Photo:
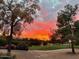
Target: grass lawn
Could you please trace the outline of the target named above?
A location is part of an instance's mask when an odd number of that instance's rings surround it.
[[[60,49],[64,49],[69,48],[69,47],[68,43],[67,45],[63,44],[54,44],[52,45],[40,46],[33,46],[29,47],[29,50],[53,50]]]
[[[41,46],[33,46],[29,47],[29,50],[52,50],[61,49],[65,49],[70,48],[69,44],[55,44],[51,45]],[[75,47],[75,48],[79,49],[79,45],[77,45],[73,47]]]

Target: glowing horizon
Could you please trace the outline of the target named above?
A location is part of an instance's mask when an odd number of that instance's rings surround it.
[[[35,21],[31,24],[27,24],[29,25],[24,24],[22,25],[27,26],[25,27],[27,28],[22,31],[20,36],[18,37],[21,38],[29,38],[41,40],[50,40],[50,36],[54,33],[54,31],[57,27],[56,26],[56,22],[55,21],[51,21],[47,22],[49,21],[45,22],[41,22]]]
[[[56,22],[57,19],[56,19],[57,18],[57,13],[59,10],[62,10],[62,8],[64,8],[64,6],[69,3],[69,4],[72,4],[73,5],[73,4],[76,4],[79,3],[79,0],[74,0],[74,2],[72,0],[46,0],[44,1],[44,0],[40,0],[40,8],[42,9],[40,11],[39,13],[40,13],[40,16],[39,19],[38,18],[34,20],[34,22],[33,23],[29,25],[29,24],[28,25],[25,25],[27,29],[23,30],[20,36],[20,38],[33,38],[33,39],[40,39],[40,40],[43,40],[44,39],[44,40],[49,40],[51,35],[53,34],[52,32],[54,32],[55,29],[57,29]],[[75,17],[76,20],[78,20],[79,19],[79,13]],[[53,31],[51,32],[51,31]]]

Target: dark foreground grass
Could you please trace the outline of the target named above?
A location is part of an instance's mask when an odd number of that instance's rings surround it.
[[[0,53],[0,59],[16,59],[16,55],[11,55],[13,54],[9,55],[6,53]]]

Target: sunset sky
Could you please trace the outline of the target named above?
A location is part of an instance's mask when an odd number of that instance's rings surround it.
[[[57,14],[57,12],[62,9],[63,9],[66,4],[73,4],[71,5],[75,4],[79,4],[79,0],[40,0],[39,4],[40,2],[40,7],[41,9],[39,13],[40,16],[33,21],[33,23],[26,25],[28,24],[24,24],[25,28],[22,32],[20,37],[23,38],[31,38],[43,40],[49,40],[51,35],[52,35],[53,32],[54,34],[54,30],[58,28],[56,26],[56,22],[57,18],[56,20]],[[78,16],[79,12],[76,17],[76,21],[77,20],[79,19],[79,14]]]

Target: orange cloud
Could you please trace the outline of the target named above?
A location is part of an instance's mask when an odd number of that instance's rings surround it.
[[[42,22],[44,21],[40,22],[42,21],[35,21],[32,23],[27,25],[26,23],[22,25],[26,26],[25,27],[23,31],[22,31],[20,36],[18,37],[23,38],[31,38],[41,40],[50,40],[50,36],[52,35],[53,30],[57,28],[56,25],[56,21],[48,21]]]

